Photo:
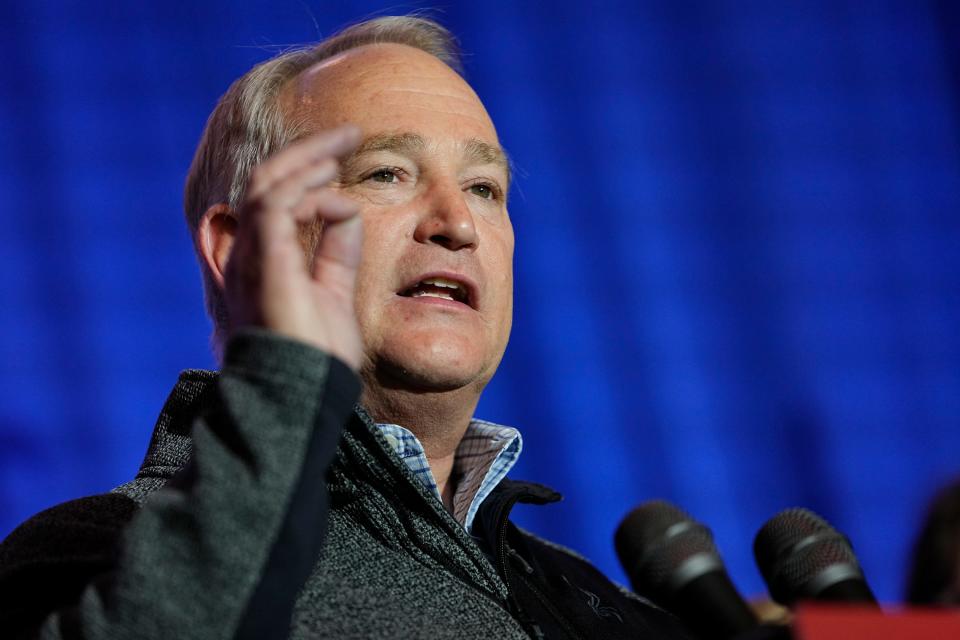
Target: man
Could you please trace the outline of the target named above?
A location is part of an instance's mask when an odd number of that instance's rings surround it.
[[[222,372],[184,372],[162,412],[138,478],[111,493],[57,506],[20,526],[0,548],[0,624],[27,637],[456,638],[684,637],[675,619],[615,586],[584,560],[511,525],[507,516],[515,502],[547,503],[560,497],[545,487],[503,479],[521,449],[516,431],[471,419],[480,395],[503,355],[511,325],[513,235],[506,205],[511,175],[493,124],[474,92],[457,73],[451,36],[434,22],[416,18],[381,18],[357,25],[307,51],[286,54],[252,70],[232,86],[212,114],[188,177],[185,202],[223,361]]]

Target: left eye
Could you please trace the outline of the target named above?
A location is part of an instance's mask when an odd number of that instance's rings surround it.
[[[393,183],[398,181],[399,179],[395,171],[388,169],[380,169],[368,176],[368,178],[376,182],[387,183]]]
[[[489,185],[485,184],[477,184],[471,186],[470,190],[473,194],[485,199],[493,199],[495,195],[494,191]]]

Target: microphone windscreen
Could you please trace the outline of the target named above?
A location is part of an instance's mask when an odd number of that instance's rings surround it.
[[[650,501],[631,512],[619,526],[615,536],[617,553],[635,591],[647,597],[682,620],[701,637],[713,640],[728,639],[756,628],[757,620],[732,583],[723,565],[709,529],[678,508],[664,501]]]
[[[667,599],[691,580],[712,570],[721,570],[723,566],[710,531],[683,511],[666,501],[655,500],[645,503],[628,514],[616,531],[614,543],[617,553],[636,591],[656,601]]]
[[[875,602],[875,598],[867,585],[858,561],[847,538],[816,514],[806,509],[796,508],[783,511],[772,518],[759,530],[754,542],[754,554],[758,567],[766,582],[774,600],[789,607],[803,599],[851,602]]]

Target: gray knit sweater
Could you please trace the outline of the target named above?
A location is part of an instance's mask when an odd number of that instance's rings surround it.
[[[405,466],[363,411],[354,409],[360,382],[347,368],[319,351],[263,331],[245,331],[229,343],[222,372],[185,371],[160,414],[145,460],[135,479],[110,493],[59,505],[21,525],[0,547],[0,629],[18,629],[24,637],[100,639],[329,638],[529,638],[530,634],[554,637],[685,637],[671,617],[623,594],[583,560],[516,530],[505,518],[516,498],[504,499],[503,517],[487,518],[501,558],[477,543]],[[509,530],[515,547],[530,547],[526,561],[506,541]],[[524,605],[513,592],[530,592]],[[515,570],[508,567],[507,556],[518,558]],[[553,500],[549,491],[532,501]]]

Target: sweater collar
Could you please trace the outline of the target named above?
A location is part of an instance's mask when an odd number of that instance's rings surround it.
[[[217,371],[198,369],[187,369],[182,372],[166,400],[157,419],[145,457],[138,475],[169,478],[188,463],[192,454],[191,430],[194,418],[200,413],[211,396],[219,376]],[[518,501],[542,504],[562,499],[560,494],[546,486],[535,483],[515,481],[504,478],[497,483],[495,495],[491,495],[492,502],[498,503],[503,499],[516,496]],[[358,404],[355,408],[355,418],[346,429],[360,436],[370,444],[377,443],[375,447],[401,467],[412,480],[413,476],[363,407]],[[420,482],[415,482],[422,490],[427,491]]]
[[[170,477],[189,462],[192,452],[191,428],[193,421],[210,395],[218,376],[218,372],[199,369],[189,369],[182,372],[164,404],[156,422],[146,454],[139,475],[148,475],[160,477]]]

